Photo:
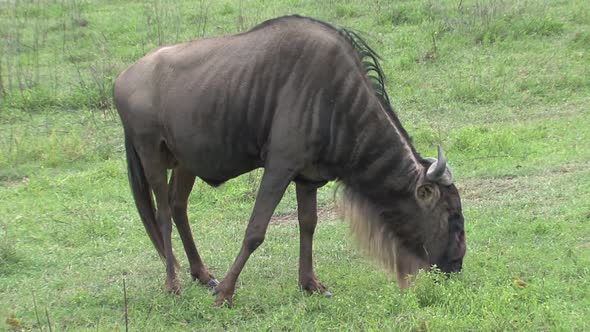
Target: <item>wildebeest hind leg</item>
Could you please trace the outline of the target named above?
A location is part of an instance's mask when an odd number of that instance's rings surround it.
[[[139,149],[140,158],[142,162],[147,180],[154,194],[156,202],[156,214],[159,228],[163,238],[164,249],[166,269],[166,290],[179,295],[181,290],[179,282],[176,277],[176,273],[175,269],[177,262],[172,251],[171,240],[171,211],[168,194],[167,173],[167,161],[162,149],[160,148],[152,150],[152,149]]]
[[[190,266],[190,272],[194,280],[198,279],[201,283],[210,287],[215,287],[218,283],[214,275],[210,273],[203,262],[197,249],[193,238],[187,214],[188,199],[195,181],[195,176],[187,170],[181,167],[178,167],[173,170],[170,182],[170,205],[172,209],[172,216],[180,235]]]
[[[300,247],[299,270],[299,284],[302,289],[311,293],[315,292],[319,292],[328,296],[332,295],[323,284],[317,279],[313,270],[312,247],[313,237],[317,222],[317,186],[309,186],[302,183],[296,183],[296,190],[299,226],[300,230]]]
[[[273,168],[267,167],[264,171],[254,207],[245,234],[242,246],[239,253],[230,269],[220,284],[214,289],[213,293],[216,297],[215,305],[220,306],[224,304],[231,305],[237,279],[249,257],[264,240],[266,231],[271,217],[274,211],[296,171],[285,168]]]

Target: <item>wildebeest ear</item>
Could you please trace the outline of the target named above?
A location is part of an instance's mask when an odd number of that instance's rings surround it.
[[[432,183],[427,182],[418,186],[416,190],[416,197],[419,203],[423,206],[427,208],[432,208],[436,203],[439,199],[440,193],[438,186]]]

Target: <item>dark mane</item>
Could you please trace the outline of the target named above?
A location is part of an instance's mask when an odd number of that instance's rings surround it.
[[[372,81],[373,89],[374,93],[378,98],[382,106],[387,114],[404,137],[409,143],[413,141],[399,120],[390,102],[390,100],[385,87],[386,77],[379,61],[382,59],[357,32],[344,28],[336,30],[347,40],[357,53],[360,58],[368,79]],[[412,144],[410,144],[412,152],[420,159],[422,159],[415,150]]]
[[[356,51],[361,59],[368,78],[373,82],[373,86],[375,93],[385,105],[389,107],[385,110],[393,114],[393,110],[390,104],[390,100],[385,88],[385,84],[386,78],[379,61],[383,59],[368,45],[365,40],[361,38],[357,32],[343,28],[338,31],[347,40]]]

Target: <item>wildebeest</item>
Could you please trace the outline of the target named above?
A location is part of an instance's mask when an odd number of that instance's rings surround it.
[[[344,188],[344,209],[354,232],[371,253],[396,272],[403,287],[406,276],[436,264],[444,272],[460,271],[466,248],[460,198],[440,147],[438,160],[420,158],[393,110],[384,87],[384,76],[376,54],[356,33],[305,17],[289,16],[266,21],[246,33],[192,41],[155,50],[124,71],[115,81],[114,100],[123,124],[130,184],[139,213],[147,232],[166,265],[166,288],[177,294],[180,290],[175,269],[177,263],[171,248],[171,217],[175,222],[188,257],[193,278],[214,288],[216,306],[232,300],[237,279],[249,257],[264,240],[270,218],[290,182],[295,181],[300,234],[299,285],[309,292],[328,292],[314,274],[312,263],[312,240],[317,221],[316,193],[318,188],[332,180],[340,181]],[[187,216],[187,202],[196,177],[213,186],[260,167],[264,170],[254,206],[239,253],[224,279],[218,284],[201,259],[193,240]],[[173,170],[168,184],[167,169]]]

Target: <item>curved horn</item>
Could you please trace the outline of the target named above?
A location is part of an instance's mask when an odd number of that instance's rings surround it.
[[[444,174],[447,167],[446,166],[446,160],[443,151],[439,144],[438,149],[438,157],[436,162],[433,162],[427,171],[427,178],[431,181],[436,182],[440,180]]]

